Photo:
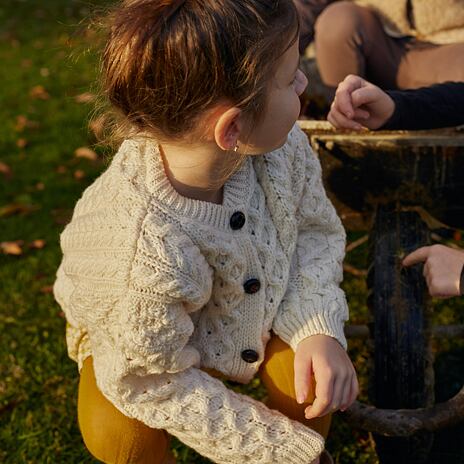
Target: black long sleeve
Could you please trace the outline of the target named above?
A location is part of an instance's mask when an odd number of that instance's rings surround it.
[[[430,129],[456,126],[464,124],[464,82],[448,82],[418,89],[399,91],[386,91],[395,102],[395,110],[393,115],[385,125],[380,129],[391,130],[399,129],[408,130]]]

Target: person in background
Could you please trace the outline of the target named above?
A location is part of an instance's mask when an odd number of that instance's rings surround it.
[[[327,120],[338,129],[360,130],[364,127],[370,129],[429,129],[453,126],[464,124],[464,83],[445,83],[415,90],[385,92],[378,87],[359,76],[349,75],[338,87]],[[441,245],[434,245],[417,249],[402,260],[405,267],[424,262],[424,274],[431,296],[445,298],[464,294],[464,251]]]
[[[349,73],[361,76],[384,89],[396,89],[417,88],[447,81],[464,81],[464,0],[359,0],[345,1],[323,0],[294,0],[300,15],[302,25],[300,33],[300,53],[314,40],[318,68],[324,84],[333,90]]]

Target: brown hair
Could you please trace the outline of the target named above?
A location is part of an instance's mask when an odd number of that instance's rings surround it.
[[[292,0],[125,0],[108,17],[109,34],[103,56],[103,92],[120,115],[118,124],[127,134],[128,129],[147,132],[159,139],[178,140],[204,132],[200,117],[217,103],[226,100],[239,107],[256,123],[264,112],[268,86],[278,58],[296,41],[298,34],[298,15]]]

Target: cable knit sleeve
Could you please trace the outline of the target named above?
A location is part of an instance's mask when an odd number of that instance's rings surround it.
[[[85,320],[89,332],[97,384],[104,395],[124,414],[137,419],[154,428],[164,429],[203,455],[218,463],[241,464],[245,462],[268,464],[277,463],[306,464],[314,460],[323,450],[323,440],[321,436],[299,423],[291,420],[255,400],[227,389],[223,383],[199,369],[199,353],[188,343],[194,328],[190,315],[204,305],[211,296],[212,270],[189,237],[170,224],[156,225],[156,221],[149,213],[142,223],[135,253],[129,263],[128,285],[120,287],[108,279],[82,287],[70,300],[70,305],[81,306],[80,314],[94,314]],[[88,306],[97,293],[106,294],[98,306],[98,315]]]
[[[273,325],[273,330],[295,350],[299,342],[310,335],[325,334],[338,340],[345,349],[347,345],[343,329],[344,323],[348,318],[348,310],[345,295],[339,286],[343,277],[342,263],[345,251],[345,232],[333,206],[327,197],[322,182],[320,162],[310,148],[306,135],[299,128],[294,131],[294,141],[295,159],[293,165],[295,179],[292,183],[298,188],[296,211],[297,229],[297,242],[291,263],[289,280],[286,293],[282,301]],[[298,172],[305,173],[300,178]]]

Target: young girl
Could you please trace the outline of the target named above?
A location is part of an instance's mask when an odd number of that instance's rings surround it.
[[[332,412],[349,407],[359,391],[355,373],[347,354],[343,326],[348,314],[345,298],[340,288],[345,240],[344,230],[322,187],[320,166],[301,130],[294,124],[299,114],[299,97],[308,82],[298,67],[298,18],[291,0],[126,0],[111,16],[110,33],[103,59],[106,95],[121,115],[130,134],[107,170],[86,190],[60,240],[64,254],[55,285],[55,296],[68,318],[67,339],[70,356],[78,362],[81,375],[78,402],[79,425],[86,445],[94,456],[106,463],[173,463],[168,436],[173,435],[216,463],[318,463]],[[267,405],[227,389],[222,379],[248,383],[258,371],[268,391]]]

